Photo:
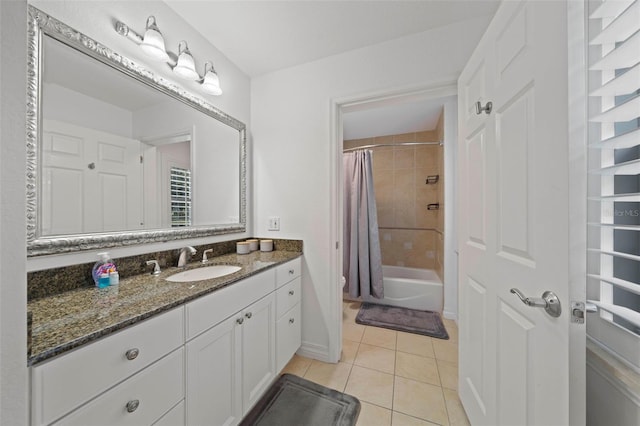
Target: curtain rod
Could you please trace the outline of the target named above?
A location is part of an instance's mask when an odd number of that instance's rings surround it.
[[[404,142],[406,143],[389,144],[391,143],[383,144],[374,144],[345,149],[343,149],[343,152],[347,152],[362,149],[374,148],[379,147],[387,147],[402,146],[425,145],[437,145],[441,146],[444,144],[441,142]]]

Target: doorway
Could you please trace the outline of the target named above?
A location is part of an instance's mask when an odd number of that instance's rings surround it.
[[[442,99],[441,107],[444,115],[443,165],[449,180],[444,175],[443,198],[448,207],[443,209],[442,274],[444,285],[444,307],[443,311],[445,318],[456,319],[457,313],[457,272],[455,218],[455,159],[457,132],[457,104],[456,100],[457,88],[455,81],[445,84],[408,90],[373,94],[332,100],[332,163],[332,219],[332,233],[336,238],[335,254],[332,258],[332,274],[335,278],[336,285],[331,288],[334,305],[332,311],[333,326],[330,341],[330,360],[336,362],[340,359],[342,344],[342,311],[343,301],[342,286],[343,214],[343,186],[342,155],[345,148],[345,115],[350,114],[366,116],[368,111],[374,111],[383,108],[400,108],[405,105],[421,101]]]

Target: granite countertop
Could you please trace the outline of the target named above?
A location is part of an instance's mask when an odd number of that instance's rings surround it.
[[[263,252],[257,251],[246,255],[228,254],[212,258],[205,266],[198,262],[191,262],[186,269],[222,264],[242,266],[242,269],[232,274],[217,278],[187,283],[166,282],[165,278],[184,269],[175,267],[167,268],[156,276],[147,274],[121,278],[120,285],[99,289],[95,287],[84,288],[28,302],[27,310],[32,314],[31,354],[28,358],[28,364],[33,365],[117,331],[145,319],[232,284],[254,274],[301,256],[302,252],[282,251]]]

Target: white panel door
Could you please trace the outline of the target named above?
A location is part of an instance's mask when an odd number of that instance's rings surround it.
[[[186,387],[186,423],[190,425],[217,425],[226,426],[238,424],[243,415],[241,396],[241,337],[242,329],[237,321],[242,318],[238,315],[234,315],[186,344],[187,358]]]
[[[85,159],[85,151],[90,143],[84,135],[70,134],[50,125],[45,122],[42,139],[42,172],[41,183],[42,209],[40,213],[41,219],[41,235],[53,235],[76,234],[84,232],[85,175],[87,171],[87,163]]]
[[[53,235],[141,229],[142,225],[142,169],[140,161],[140,141],[61,122],[45,119],[43,128],[42,161],[43,165],[42,188],[42,235]]]
[[[242,369],[243,378],[242,383],[243,405],[244,415],[254,405],[271,383],[276,376],[275,343],[275,297],[272,293],[249,306],[243,311],[242,336]]]
[[[567,2],[525,1],[504,1],[459,79],[459,238],[460,334],[459,393],[471,423],[477,425],[571,424],[569,393],[585,391],[572,386],[584,381],[568,375],[571,360],[570,333],[585,331],[570,324],[568,206],[568,127]],[[528,306],[509,291],[515,287],[528,297],[540,298],[545,290],[553,291],[561,301],[562,313],[555,319],[542,308]],[[493,108],[490,114],[475,111],[478,100],[483,107],[491,100]]]

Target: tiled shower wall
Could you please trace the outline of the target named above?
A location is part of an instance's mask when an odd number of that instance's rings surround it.
[[[373,174],[376,197],[379,230],[383,264],[430,269],[435,269],[442,279],[443,261],[444,203],[443,148],[438,145],[399,146],[373,148]],[[437,142],[442,140],[442,114],[435,130],[422,132],[344,141],[344,148],[352,148],[365,145],[398,144],[405,142]],[[439,181],[435,184],[426,184],[427,176],[439,175]],[[427,210],[427,204],[440,203],[440,210]]]

